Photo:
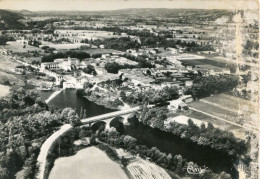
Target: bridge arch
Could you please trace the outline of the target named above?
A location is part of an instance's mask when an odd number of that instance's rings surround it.
[[[114,127],[118,132],[122,134],[123,132],[124,134],[124,122],[125,118],[121,116],[119,116],[112,118],[112,119],[109,124],[109,127]]]
[[[105,128],[107,124],[105,121],[96,121],[98,122],[94,122],[90,127],[91,130],[96,131],[103,126]]]
[[[134,125],[138,123],[139,122],[138,117],[139,119],[139,114],[137,113],[133,113],[127,116],[127,122],[131,124],[135,124]]]

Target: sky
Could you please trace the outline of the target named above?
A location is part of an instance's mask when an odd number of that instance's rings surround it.
[[[0,9],[20,10],[24,9],[32,11],[37,11],[42,10],[40,11],[53,10],[76,10],[89,11],[110,10],[130,8],[172,8],[205,9],[240,9],[241,7],[245,8],[254,9],[259,8],[259,0],[0,0]]]

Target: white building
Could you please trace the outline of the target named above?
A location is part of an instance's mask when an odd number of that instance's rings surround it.
[[[42,71],[44,69],[62,69],[66,71],[72,71],[70,70],[75,69],[81,65],[81,64],[80,60],[75,58],[70,58],[70,57],[67,59],[55,59],[54,62],[50,62],[42,63],[41,66]]]

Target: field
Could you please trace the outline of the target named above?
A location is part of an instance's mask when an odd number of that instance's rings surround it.
[[[97,148],[93,147],[88,147],[88,148],[80,150],[77,154],[69,157],[66,157],[58,158],[55,162],[53,169],[51,170],[49,178],[52,179],[70,179],[74,178],[81,179],[89,178],[94,179],[108,178],[119,179],[126,179],[128,178],[124,171],[120,166],[120,165],[111,160],[105,153]]]
[[[256,104],[246,100],[236,97],[226,94],[220,94],[222,95],[217,95],[199,100],[205,103],[207,103],[211,105],[214,105],[220,108],[224,108],[226,110],[231,111],[237,113],[244,113],[242,114],[248,113],[252,113],[256,111],[257,109],[257,108]]]
[[[72,43],[74,44],[70,43],[66,43],[68,44],[52,44],[46,45],[52,48],[54,48],[58,50],[66,50],[77,49],[81,47],[82,46],[89,46],[89,44],[79,43]],[[40,45],[40,47],[46,46],[44,45]]]
[[[130,172],[134,179],[171,179],[171,178],[165,170],[152,163],[148,162],[144,160],[140,160],[132,163],[127,166],[128,171]]]
[[[120,148],[118,149],[114,149],[116,150],[119,157],[120,158],[124,157],[124,158],[129,160],[131,162],[127,165],[126,170],[126,171],[131,179],[169,179],[171,178],[167,172],[164,169],[157,165],[151,162],[136,156],[132,155],[131,153],[127,152]],[[175,175],[174,173],[171,174]]]
[[[0,85],[0,92],[1,90],[0,94],[0,98],[1,98],[7,95],[9,92],[10,87],[8,86]]]
[[[0,70],[12,72],[14,72],[14,70],[16,66],[20,66],[21,64],[15,61],[15,60],[8,56],[0,56]]]
[[[22,76],[15,73],[14,71],[16,66],[22,65],[21,64],[17,62],[10,57],[6,56],[0,56],[0,84],[2,84],[6,81],[8,81],[12,84],[14,83],[20,85],[24,85],[24,82]]]
[[[9,81],[11,84],[15,84],[14,83],[18,85],[23,85],[24,83],[21,76],[20,75],[16,75],[14,74],[8,73],[1,71],[0,72],[0,84],[4,84],[5,81]]]
[[[85,50],[80,50],[82,51],[91,54],[89,55],[98,54],[103,54],[118,53],[123,53],[121,51],[110,49],[83,49]]]
[[[17,74],[15,71],[15,67],[17,66],[21,66],[22,64],[16,61],[9,56],[0,56],[0,84],[4,84],[5,81],[9,81],[12,86],[14,83],[19,86],[24,86],[25,84],[25,76],[20,74]],[[35,75],[31,73],[26,75],[27,79],[27,87],[30,88],[36,86],[40,86],[45,83],[50,84],[52,84],[52,82],[50,82],[44,79],[40,78],[39,79],[34,76]],[[36,58],[32,58],[35,60],[36,60]]]
[[[230,67],[235,67],[237,66],[237,61],[234,59],[228,58],[221,56],[217,56],[213,54],[200,54],[200,56],[205,58],[206,61],[205,62],[213,64],[211,65],[215,64],[216,66],[223,67],[225,66]],[[238,62],[240,64],[245,65],[245,67],[254,67],[258,65],[256,64],[251,62],[247,62],[246,61],[242,62]],[[193,54],[192,52],[191,54]],[[197,55],[196,53],[195,55]]]
[[[24,45],[15,41],[10,41],[6,43],[8,44],[3,47],[7,50],[9,50],[13,52],[21,52],[36,51],[41,51],[41,49],[40,48],[28,45],[27,44],[25,48],[23,48]]]
[[[222,62],[214,60],[206,59],[193,59],[191,60],[181,60],[182,63],[189,65],[199,66],[213,69],[216,68],[222,69],[224,68],[228,69],[233,65]]]
[[[204,98],[199,101],[193,102],[189,104],[191,108],[198,110],[198,111],[192,111],[188,116],[203,120],[207,122],[211,122],[212,124],[217,126],[222,129],[232,131],[233,133],[241,136],[245,131],[241,127],[235,126],[224,121],[219,120],[215,118],[202,113],[198,112],[199,111],[204,112],[231,122],[245,126],[249,126],[256,129],[258,116],[255,114],[258,108],[257,104],[252,103],[246,100],[226,94],[221,94],[210,97]]]

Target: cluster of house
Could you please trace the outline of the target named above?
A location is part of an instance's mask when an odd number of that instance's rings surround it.
[[[169,68],[151,68],[153,69],[145,68],[138,68],[134,69],[123,69],[119,70],[119,74],[122,78],[123,80],[125,79],[129,79],[121,85],[124,87],[124,86],[128,88],[141,90],[152,89],[160,89],[167,86],[174,86],[178,88],[181,93],[185,86],[186,87],[190,87],[193,83],[192,79],[185,77],[182,73],[181,74],[177,68],[167,69]],[[171,74],[171,76],[170,77],[164,76],[167,72]]]
[[[166,52],[168,52],[173,55],[173,54],[177,54],[182,52],[182,49],[178,48],[172,48],[168,47],[170,48],[156,47],[158,48],[144,48],[138,49],[138,51],[134,49],[128,49],[126,52],[126,54],[134,57],[137,57],[141,55],[147,55],[149,57]]]
[[[65,21],[58,21],[53,23],[53,26],[56,27],[63,29],[71,29],[79,27],[95,27],[100,28],[108,26],[107,24],[99,21],[89,21],[73,20],[67,20]]]
[[[147,89],[151,88],[155,89],[159,89],[166,86],[175,86],[181,91],[186,87],[190,87],[193,83],[192,79],[188,78],[186,74],[192,73],[197,75],[199,70],[204,74],[222,74],[224,69],[218,68],[212,68],[212,66],[194,66],[188,65],[184,66],[181,61],[186,60],[195,59],[199,59],[204,58],[198,55],[178,54],[175,53],[179,53],[177,49],[171,48],[163,49],[165,48],[145,48],[138,51],[134,50],[127,50],[126,54],[127,53],[140,55],[145,53],[149,53],[163,59],[171,64],[166,67],[162,66],[150,69],[146,68],[122,69],[118,71],[117,77],[121,76],[124,79],[129,79],[122,85],[129,88],[143,89]],[[42,63],[41,66],[41,72],[51,71],[52,73],[56,71],[62,70],[67,72],[76,71],[82,71],[80,70],[90,65],[94,66],[98,76],[104,76],[108,75],[108,74],[104,67],[107,62],[116,62],[122,65],[126,64],[131,65],[137,65],[138,63],[121,56],[118,54],[103,54],[98,58],[90,58],[86,60],[79,61],[81,60],[74,58],[67,57],[69,58],[56,59],[52,62]],[[81,85],[86,77],[89,79],[94,77],[87,74],[81,73],[81,75],[74,75],[76,80],[80,81]],[[65,85],[68,86],[73,86],[75,79],[71,80],[66,80]],[[162,57],[157,55],[162,53],[164,52],[169,52],[172,54]],[[64,78],[55,76],[57,84],[64,80]],[[97,79],[98,82],[103,80]],[[79,80],[77,79],[82,78]]]
[[[137,65],[138,63],[134,61],[127,59],[127,58],[116,55],[104,54],[102,55],[100,60],[103,60],[103,62],[115,62],[121,65],[126,65],[124,64],[133,65]]]

